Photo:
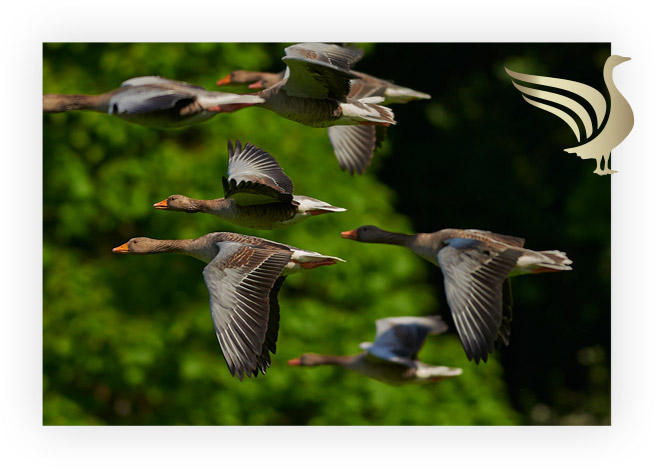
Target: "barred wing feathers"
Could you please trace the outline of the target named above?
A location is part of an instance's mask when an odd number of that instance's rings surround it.
[[[203,273],[210,295],[210,307],[216,334],[221,348],[232,375],[242,380],[245,374],[249,377],[257,375],[260,370],[263,374],[270,363],[269,350],[274,352],[279,324],[279,306],[276,298],[278,288],[274,288],[285,266],[290,262],[291,252],[272,249],[235,242],[218,242],[219,254],[205,267]]]
[[[223,178],[224,193],[226,198],[234,198],[237,205],[248,205],[292,201],[293,183],[273,157],[263,150],[251,144],[247,143],[243,149],[240,141],[236,141],[235,148],[230,140],[228,144],[229,153],[228,178]]]

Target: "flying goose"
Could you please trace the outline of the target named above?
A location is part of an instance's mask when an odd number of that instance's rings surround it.
[[[606,121],[606,99],[600,92],[593,88],[578,82],[562,79],[518,73],[505,68],[506,72],[513,78],[513,84],[522,94],[525,101],[534,106],[556,115],[566,122],[571,128],[581,145],[563,150],[569,153],[575,153],[583,159],[596,159],[595,173],[601,175],[611,174],[618,172],[609,168],[609,160],[612,149],[619,145],[627,136],[633,128],[634,120],[633,112],[629,104],[615,86],[613,79],[613,67],[631,59],[613,54],[606,60],[603,73],[610,100],[610,111]],[[583,99],[590,105],[596,115],[597,128],[593,129],[589,113],[579,101],[559,93],[523,86],[514,80],[547,87],[562,92],[570,93]],[[585,129],[585,140],[580,139],[579,121]],[[578,121],[561,108],[567,108],[577,115]],[[605,158],[603,169],[601,169],[601,161]]]
[[[328,126],[328,135],[342,169],[351,172],[362,173],[369,164],[375,149],[380,146],[385,136],[384,127],[377,126],[373,127],[358,126]],[[359,102],[373,100],[382,105],[407,102],[416,99],[430,99],[430,95],[396,85],[391,82],[352,70],[348,71],[355,77],[350,80],[350,88],[347,97],[349,101]],[[241,70],[234,71],[218,81],[217,85],[230,85],[247,84],[250,89],[266,89],[274,86],[290,76],[290,66],[284,72],[272,73]],[[294,47],[302,47],[307,51],[317,47],[325,51],[335,51],[348,54],[350,67],[363,56],[363,52],[359,49],[320,44],[302,44]]]
[[[356,49],[317,43],[306,43],[291,46],[285,49],[286,55],[282,60],[288,67],[282,80],[256,94],[265,100],[258,106],[268,109],[285,118],[313,127],[326,127],[340,129],[329,131],[329,136],[341,168],[350,172],[360,174],[367,168],[373,155],[376,131],[370,126],[388,126],[395,123],[392,110],[379,104],[385,99],[381,96],[350,96],[351,80],[357,77],[350,69],[351,65],[362,57],[362,52]]]
[[[270,352],[275,353],[279,327],[279,305],[277,296],[285,276],[304,270],[344,262],[342,259],[296,248],[291,246],[256,237],[226,232],[214,232],[195,239],[171,240],[160,240],[143,237],[133,238],[126,243],[113,249],[114,253],[129,254],[147,254],[173,252],[193,256],[208,264],[202,272],[210,294],[210,307],[216,335],[230,372],[242,381],[244,376],[257,376],[260,370],[264,375],[271,362]]]
[[[365,351],[357,355],[345,356],[333,356],[307,353],[289,361],[289,365],[298,366],[336,365],[359,373],[379,381],[391,384],[420,383],[436,382],[462,374],[462,369],[425,364],[416,357],[428,334],[439,334],[447,330],[447,325],[437,316],[426,317],[393,317],[376,320],[376,335],[374,343],[366,342],[359,345]]]
[[[240,95],[206,90],[202,87],[157,76],[143,76],[124,81],[118,89],[98,95],[79,95],[45,94],[43,98],[43,111],[49,113],[76,110],[92,110],[117,116],[129,122],[157,128],[169,128],[186,126],[207,120],[221,112],[231,112],[246,107],[262,103],[263,99],[254,95]]]
[[[485,363],[495,344],[508,345],[512,317],[510,285],[505,285],[508,277],[522,274],[569,270],[572,262],[562,251],[534,251],[523,248],[524,239],[473,229],[445,229],[431,233],[406,234],[389,232],[372,225],[367,225],[354,230],[341,232],[343,238],[369,243],[379,243],[404,246],[431,263],[440,267],[444,277],[444,286],[447,299],[457,331],[469,360],[474,359],[477,364],[481,358]]]
[[[228,145],[229,162],[228,167],[228,178],[222,178],[225,198],[210,200],[199,200],[177,194],[155,204],[154,208],[158,209],[191,213],[200,212],[209,213],[224,219],[239,226],[265,230],[280,229],[316,215],[334,212],[341,212],[347,210],[307,196],[293,195],[293,183],[273,157],[262,149],[248,143],[243,148],[240,141],[236,141],[235,148],[229,140]]]

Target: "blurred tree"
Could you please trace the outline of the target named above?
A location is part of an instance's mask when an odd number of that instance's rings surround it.
[[[261,109],[247,109],[182,130],[166,131],[144,128],[93,111],[44,115],[44,423],[50,425],[92,424],[195,425],[450,425],[540,423],[609,423],[610,410],[609,379],[609,180],[592,175],[592,165],[562,152],[572,136],[562,122],[524,103],[502,72],[503,63],[526,60],[524,72],[549,73],[601,86],[600,68],[608,54],[608,45],[365,44],[367,54],[356,69],[432,94],[433,100],[395,106],[398,125],[389,129],[388,138],[365,175],[353,178],[340,171],[324,130],[301,126]],[[425,362],[464,368],[464,374],[455,379],[421,387],[393,387],[335,368],[295,369],[285,361],[308,351],[330,354],[356,354],[359,343],[375,337],[374,320],[386,316],[448,314],[439,271],[409,252],[389,246],[367,246],[339,239],[340,231],[372,223],[393,231],[430,231],[446,227],[481,228],[527,238],[530,249],[564,249],[575,262],[572,273],[514,279],[515,306],[511,347],[478,366],[468,362],[454,331],[430,339],[421,354]],[[133,236],[190,238],[214,231],[239,231],[348,259],[347,263],[288,278],[280,292],[281,322],[277,353],[267,375],[241,382],[230,376],[214,335],[201,262],[180,256],[114,256],[110,250]],[[114,89],[128,77],[159,75],[213,88],[217,79],[236,68],[281,71],[284,44],[44,44],[44,93],[98,93]],[[209,215],[157,212],[150,205],[176,192],[203,199],[221,196],[228,138],[252,142],[274,155],[294,182],[295,190],[349,209],[344,213],[315,218],[281,232],[243,230]]]

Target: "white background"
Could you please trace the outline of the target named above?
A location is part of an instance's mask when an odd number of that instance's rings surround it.
[[[264,1],[242,2],[147,2],[119,0],[105,3],[64,1],[5,1],[0,17],[2,36],[0,117],[2,134],[0,205],[6,213],[0,230],[2,254],[0,368],[0,465],[7,468],[44,466],[69,468],[230,466],[312,468],[380,466],[521,467],[659,467],[669,460],[669,352],[670,323],[668,249],[671,180],[669,172],[669,52],[668,13],[652,1],[566,1],[550,5],[539,1],[465,2],[333,0],[329,2]],[[231,42],[255,41],[444,42],[612,42],[612,53],[633,58],[615,70],[615,83],[634,109],[635,123],[632,133],[613,153],[612,166],[620,172],[612,176],[612,427],[296,427],[42,427],[42,144],[41,133],[42,43],[66,41]]]

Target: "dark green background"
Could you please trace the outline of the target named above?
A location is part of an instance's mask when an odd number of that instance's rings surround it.
[[[610,424],[610,178],[593,175],[594,163],[561,151],[576,144],[570,128],[555,116],[526,104],[503,71],[503,64],[517,71],[562,77],[587,83],[605,93],[601,70],[610,50],[609,44],[362,44],[367,54],[355,68],[432,95],[433,99],[394,106],[397,122],[365,175],[354,177],[340,171],[325,132],[288,121],[262,109],[245,109],[184,130],[166,131],[144,128],[93,111],[44,115],[44,423],[48,425],[96,424],[207,425],[331,425]],[[467,361],[453,328],[445,335],[430,338],[420,356],[425,362],[464,368],[461,377],[428,386],[392,387],[331,366],[305,369],[286,366],[286,361],[308,351],[329,354],[357,354],[358,343],[374,339],[374,320],[386,316],[448,314],[440,271],[408,251],[392,246],[359,244],[341,239],[338,233],[366,223],[405,232],[458,228],[478,228],[526,238],[529,249],[563,249],[575,263],[571,272],[514,278],[515,313],[510,346],[479,366]],[[267,375],[241,382],[230,376],[214,335],[200,261],[182,256],[115,256],[110,250],[134,236],[185,238],[226,230],[245,232],[342,258],[349,262],[289,277],[280,292],[281,318],[278,352]],[[237,68],[281,71],[284,44],[44,44],[44,93],[98,93],[114,89],[125,79],[143,75],[160,75],[213,88],[217,79]],[[220,198],[228,138],[252,142],[274,155],[294,182],[296,192],[348,208],[348,212],[318,217],[281,232],[243,230],[209,215],[158,212],[151,205],[176,192],[199,198]]]

